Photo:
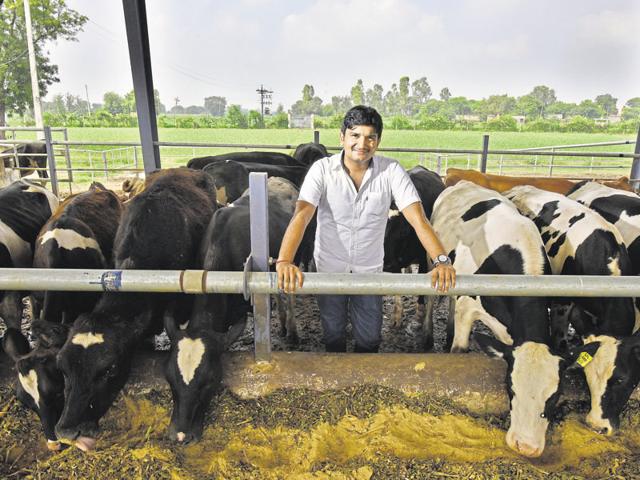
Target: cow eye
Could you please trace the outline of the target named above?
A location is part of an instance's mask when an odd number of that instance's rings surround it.
[[[544,412],[540,414],[540,418],[546,418],[546,414]]]

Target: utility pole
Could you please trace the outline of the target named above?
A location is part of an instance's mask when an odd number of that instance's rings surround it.
[[[40,129],[37,133],[37,137],[40,141],[44,139],[42,112],[37,72],[35,53],[33,41],[30,8],[29,0],[24,0],[25,19],[26,33],[28,46],[30,70],[31,82],[32,86],[33,106],[36,127]]]
[[[90,99],[89,101],[88,87],[86,83],[85,86],[86,99],[88,107],[88,112],[90,116],[92,113]]]
[[[270,112],[270,107],[272,103],[272,95],[273,91],[267,90],[262,85],[255,91],[260,95],[261,113],[261,119],[264,126],[264,118],[265,110],[268,115]]]

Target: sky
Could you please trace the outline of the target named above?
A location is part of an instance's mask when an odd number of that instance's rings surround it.
[[[444,86],[455,96],[479,99],[495,94],[524,95],[540,84],[553,88],[559,101],[576,102],[609,92],[618,99],[619,109],[630,98],[640,96],[640,56],[636,31],[640,22],[640,0],[305,0],[287,1],[267,0],[203,1],[146,0],[154,85],[169,110],[178,98],[180,106],[203,105],[205,96],[225,96],[228,104],[239,104],[248,109],[259,109],[259,96],[255,91],[262,85],[273,92],[273,105],[282,104],[286,109],[300,97],[304,84],[312,84],[316,94],[327,104],[334,95],[346,95],[359,78],[367,89],[379,82],[385,91],[403,75],[412,80],[426,76],[436,97]],[[68,92],[85,97],[85,84],[92,103],[100,103],[106,90],[123,94],[133,89],[121,0],[67,0],[67,5],[90,18],[75,42],[62,41],[48,46],[52,61],[58,65],[60,82],[50,87],[47,100],[54,94]]]

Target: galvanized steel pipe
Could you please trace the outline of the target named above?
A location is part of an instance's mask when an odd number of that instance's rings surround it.
[[[95,270],[51,269],[20,269],[2,268],[0,272],[0,290],[26,290],[153,292],[216,293],[243,293],[244,272],[209,272],[201,270],[172,271],[164,270]],[[457,275],[457,286],[449,291],[447,295],[582,297],[640,297],[640,277],[574,276],[475,275]],[[298,290],[296,294],[368,294],[391,295],[399,294],[416,295],[438,295],[437,291],[431,288],[430,276],[421,274],[348,274],[306,273],[304,287]],[[247,290],[253,294],[271,294],[278,293],[276,273],[248,272],[247,277]]]

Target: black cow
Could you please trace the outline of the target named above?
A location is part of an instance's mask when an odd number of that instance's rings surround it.
[[[43,143],[30,143],[19,145],[6,149],[0,153],[0,156],[3,157],[5,168],[14,168],[14,160],[17,155],[17,166],[20,167],[20,177],[32,174],[37,167],[37,173],[40,178],[48,178],[48,174],[46,169],[47,165],[47,156],[46,145]]]
[[[186,323],[191,313],[193,296],[182,294],[148,294],[107,292],[100,300],[91,313],[80,315],[73,324],[69,337],[58,355],[58,364],[65,376],[65,407],[56,428],[57,437],[86,451],[94,448],[99,422],[128,378],[134,346],[151,333],[161,330],[163,316],[173,317],[177,323]],[[120,269],[157,269],[180,270],[200,268],[198,250],[204,233],[215,208],[215,189],[210,177],[201,171],[179,168],[157,173],[144,191],[129,202],[117,232],[114,247],[115,268]],[[117,285],[117,279],[113,279],[112,285]]]
[[[412,264],[418,264],[420,273],[428,272],[427,254],[410,224],[399,211],[392,209],[386,226],[384,242],[384,271],[392,273],[399,273]],[[434,202],[445,187],[439,175],[421,166],[415,166],[408,173],[420,197],[426,217],[431,218]],[[392,324],[397,327],[401,325],[402,313],[402,305],[401,296],[396,296]],[[422,318],[425,314],[424,303],[424,297],[420,296],[418,300],[418,316]],[[428,335],[425,339],[425,347],[428,351],[433,345],[433,338]],[[425,319],[425,324],[430,323],[432,319]],[[433,328],[426,328],[427,333]]]
[[[58,205],[58,199],[49,191],[24,179],[14,182],[0,190],[0,268],[31,268],[36,236]],[[22,304],[21,300],[24,295],[17,291],[0,291],[0,315],[4,320],[7,326],[19,329],[21,322]]]
[[[252,172],[265,172],[270,177],[278,177],[285,178],[290,181],[299,188],[308,170],[304,167],[296,166],[288,166],[253,163],[242,163],[229,160],[222,162],[216,162],[208,165],[202,170],[213,178],[217,191],[217,199],[221,204],[225,204],[233,202],[240,197],[249,186],[249,174]]]
[[[293,153],[293,157],[302,165],[309,167],[317,160],[329,156],[329,154],[326,148],[323,144],[319,144],[312,142],[298,145]]]
[[[20,331],[14,328],[7,329],[4,336],[3,343],[5,350],[15,362],[15,366],[18,373],[18,381],[16,385],[16,396],[23,405],[37,413],[39,417],[47,442],[48,449],[55,451],[60,450],[61,446],[55,434],[54,429],[62,411],[64,403],[64,382],[62,372],[57,368],[56,357],[68,334],[68,326],[41,321],[34,321],[31,325],[32,336],[36,342],[35,348],[31,349],[27,340]]]
[[[241,295],[224,294],[198,295],[191,319],[185,331],[170,327],[166,329],[171,339],[171,352],[166,368],[166,375],[171,387],[174,405],[169,435],[181,442],[188,442],[201,437],[205,412],[222,376],[220,357],[225,345],[229,345],[243,329],[250,305]],[[230,206],[218,210],[212,218],[203,241],[202,250],[206,251],[202,268],[211,271],[242,271],[244,262],[250,253],[249,193],[248,192]],[[270,255],[276,258],[286,228],[293,213],[298,193],[297,188],[287,180],[271,177],[268,181],[269,211],[269,237]],[[296,335],[294,324],[289,326],[288,335]],[[287,320],[294,320],[289,316]]]
[[[207,156],[194,158],[188,161],[186,167],[193,169],[202,169],[211,163],[222,162],[229,160],[241,163],[255,163],[288,166],[308,166],[289,155],[277,152],[251,151],[253,152],[235,152],[211,156]]]
[[[38,268],[104,269],[112,266],[112,254],[114,238],[118,227],[123,208],[121,202],[115,193],[98,183],[93,183],[88,191],[70,197],[63,202],[42,229],[37,239],[34,256],[33,267]],[[71,323],[80,313],[91,311],[101,294],[94,292],[66,292],[48,291],[43,294],[34,292],[32,304],[36,318],[42,306],[42,319],[49,321]]]
[[[586,421],[595,429],[612,433],[619,423],[619,414],[638,381],[637,339],[623,340],[634,331],[635,315],[632,298],[607,298],[577,298],[564,300],[570,303],[565,316],[551,319],[556,332],[562,330],[564,335],[564,320],[568,319],[586,344],[580,348],[597,356],[594,361],[583,364],[591,395],[591,409]],[[526,186],[519,186],[504,193],[512,199],[520,211],[534,220],[542,236],[554,274],[583,275],[631,275],[633,267],[620,232],[601,216],[578,202],[561,195]]]
[[[560,379],[566,362],[550,349],[549,319],[546,299],[537,297],[483,297],[461,296],[455,299],[455,326],[451,352],[467,351],[471,329],[474,322],[481,321],[492,331],[496,338],[475,335],[486,350],[507,361],[506,381],[511,402],[511,424],[506,437],[507,445],[524,456],[535,457],[542,455],[550,416],[555,409],[561,386]],[[550,265],[538,232],[532,221],[519,214],[514,205],[496,192],[465,181],[443,190],[435,203],[432,218],[433,227],[450,255],[459,274],[487,274],[540,275],[550,274]]]

